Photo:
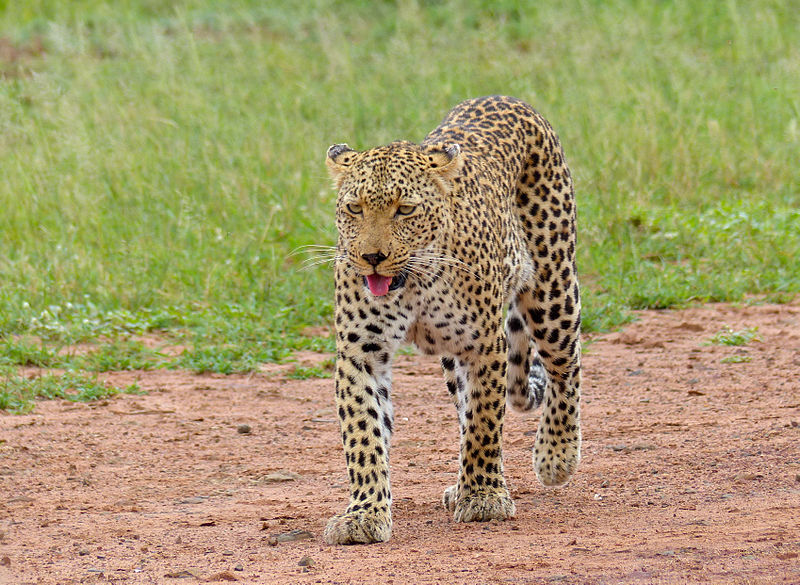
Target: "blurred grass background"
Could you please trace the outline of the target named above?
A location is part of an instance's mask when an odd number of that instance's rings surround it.
[[[302,244],[334,244],[333,194],[323,165],[328,144],[345,141],[360,149],[401,138],[421,140],[454,104],[469,97],[502,92],[530,101],[558,130],[575,178],[579,207],[579,253],[586,330],[609,329],[627,320],[629,309],[678,306],[693,301],[790,298],[800,290],[800,13],[796,2],[771,0],[703,2],[617,0],[532,3],[507,0],[373,1],[138,0],[0,1],[0,368],[25,365],[26,348],[52,354],[46,365],[97,371],[100,365],[65,357],[62,347],[88,341],[121,363],[173,365],[200,371],[243,371],[301,348],[331,348],[331,341],[300,334],[307,327],[329,322],[332,305],[331,269],[299,270],[305,256],[290,254]],[[160,358],[133,338],[152,333],[187,347],[179,358]]]

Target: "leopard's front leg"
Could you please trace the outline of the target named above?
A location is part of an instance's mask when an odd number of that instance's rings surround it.
[[[391,400],[391,363],[395,350],[404,338],[409,319],[399,308],[399,296],[376,298],[365,290],[362,277],[337,266],[336,326],[337,352],[335,379],[335,398],[349,479],[349,504],[345,510],[330,519],[324,532],[324,540],[330,544],[350,544],[386,541],[390,538],[392,528],[389,468],[389,452],[393,421],[393,410]]]
[[[475,356],[471,359],[443,360],[446,377],[456,382],[448,385],[459,413],[461,430],[460,453],[460,465],[458,483],[446,490],[443,499],[444,503],[453,514],[455,522],[488,521],[494,519],[506,519],[514,516],[515,508],[503,476],[502,437],[506,388],[506,339],[501,333],[483,354]],[[448,373],[449,364],[454,364],[452,373]]]
[[[344,512],[331,518],[324,532],[324,540],[330,544],[350,544],[386,541],[390,538],[392,526],[391,511],[391,496],[389,476],[389,447],[392,428],[392,410],[390,398],[390,377],[388,367],[376,372],[367,357],[339,353],[336,366],[336,402],[349,478],[350,492],[349,504]]]

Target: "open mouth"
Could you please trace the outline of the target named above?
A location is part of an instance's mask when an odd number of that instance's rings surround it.
[[[366,276],[364,278],[365,283],[371,292],[377,296],[382,296],[386,294],[390,291],[397,290],[406,284],[406,273],[402,272],[393,277],[383,276],[378,274],[374,274]]]

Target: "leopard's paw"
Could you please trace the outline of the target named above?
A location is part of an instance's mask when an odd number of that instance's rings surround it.
[[[453,513],[454,522],[473,522],[510,519],[515,515],[515,506],[506,488],[494,489],[485,489],[474,491],[470,491],[458,497],[457,485],[447,489],[443,499],[446,507]]]
[[[387,541],[391,537],[392,525],[391,515],[388,511],[378,512],[360,509],[333,516],[329,521],[323,535],[325,542],[331,545],[356,544],[366,544]]]
[[[549,441],[541,436],[537,436],[533,457],[533,461],[536,474],[542,484],[549,487],[558,487],[566,484],[574,473],[580,460],[580,434],[570,438]]]
[[[458,496],[458,484],[449,487],[445,489],[442,500],[444,507],[452,513],[455,509]]]

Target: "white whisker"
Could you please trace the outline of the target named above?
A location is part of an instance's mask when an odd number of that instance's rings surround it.
[[[306,270],[310,270],[318,266],[324,265],[330,263],[328,262],[320,262],[318,263],[310,264],[303,266],[300,267],[299,270],[306,271]]]
[[[312,244],[304,245],[294,249],[287,256],[293,256],[304,253],[323,252],[333,251],[333,252],[337,251],[337,246],[318,245]]]
[[[336,258],[327,258],[325,259],[309,260],[302,263],[301,268],[305,269],[320,265],[326,264],[330,264],[336,261]]]
[[[414,257],[411,257],[405,267],[408,272],[421,278],[428,279],[440,278],[444,279],[447,284],[453,284],[450,275],[444,274],[437,275],[435,272],[438,267],[436,263],[431,262],[427,260]]]
[[[419,264],[424,264],[431,268],[441,265],[448,266],[473,276],[478,281],[486,281],[476,273],[475,273],[467,263],[446,254],[446,250],[438,248],[429,248],[415,251],[412,256]]]
[[[300,269],[303,270],[307,270],[325,264],[331,264],[346,257],[340,254],[334,247],[333,249],[327,249],[320,253],[314,254],[302,261]]]

